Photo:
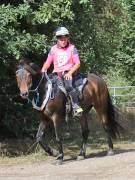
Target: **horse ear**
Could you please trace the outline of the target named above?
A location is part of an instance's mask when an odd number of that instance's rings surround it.
[[[19,62],[19,64],[23,66],[23,65],[28,64],[29,64],[30,60],[27,58],[21,58]]]
[[[19,69],[25,66],[26,63],[27,65],[27,60],[24,58],[22,58],[18,61],[20,62],[16,64],[16,69]]]
[[[38,73],[40,72],[40,68],[34,63],[32,62],[28,64],[30,65],[30,67]]]

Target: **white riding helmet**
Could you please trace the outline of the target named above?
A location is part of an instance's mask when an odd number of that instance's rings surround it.
[[[60,36],[69,35],[69,31],[64,27],[58,27],[55,34],[56,36]]]

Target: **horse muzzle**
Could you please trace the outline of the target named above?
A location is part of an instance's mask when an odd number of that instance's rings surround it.
[[[21,91],[20,95],[23,99],[27,99],[29,94],[27,93],[29,92],[24,92],[22,93]]]

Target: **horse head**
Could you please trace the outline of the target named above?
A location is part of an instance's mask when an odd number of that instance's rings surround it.
[[[39,69],[34,63],[28,63],[28,62],[24,60],[20,60],[19,64],[18,64],[16,72],[16,76],[18,87],[19,88],[21,97],[25,99],[28,97],[30,88],[31,88],[33,84],[32,81],[32,77],[38,74],[40,70]]]

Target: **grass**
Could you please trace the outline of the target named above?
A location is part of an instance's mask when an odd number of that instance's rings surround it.
[[[53,160],[54,160],[54,158],[47,155],[42,149],[38,147],[36,150],[33,151],[36,151],[29,154],[23,154],[23,153],[16,156],[16,155],[9,156],[4,154],[4,155],[0,157],[0,164],[3,165],[9,165],[27,163],[32,163],[45,161],[43,162],[49,162]],[[95,157],[103,155],[105,155],[107,151],[107,144],[102,142],[103,143],[98,142],[100,143],[91,143],[93,144],[88,143],[87,146],[87,153],[88,157]],[[76,157],[79,153],[79,146],[71,143],[69,145],[66,141],[64,144],[64,147],[65,159],[72,159],[76,158]],[[114,144],[114,148],[116,152],[130,151],[131,149],[135,149],[135,142],[123,141],[115,141]]]
[[[43,162],[49,162],[55,160],[55,158],[48,156],[47,155],[42,149],[38,147],[36,151],[26,155],[22,154],[21,154],[17,156],[9,156],[5,155],[0,157],[0,164],[3,165],[8,165],[25,164]],[[87,154],[88,158],[96,157],[101,156],[105,156],[107,152],[107,148],[108,148],[106,143],[101,144],[99,143],[94,143],[92,144],[88,143],[87,148]],[[135,150],[135,143],[127,141],[116,141],[114,144],[114,149],[116,153],[128,151]],[[75,159],[76,157],[79,153],[79,147],[76,145],[72,144],[68,145],[68,143],[65,143],[64,146],[65,159]]]

